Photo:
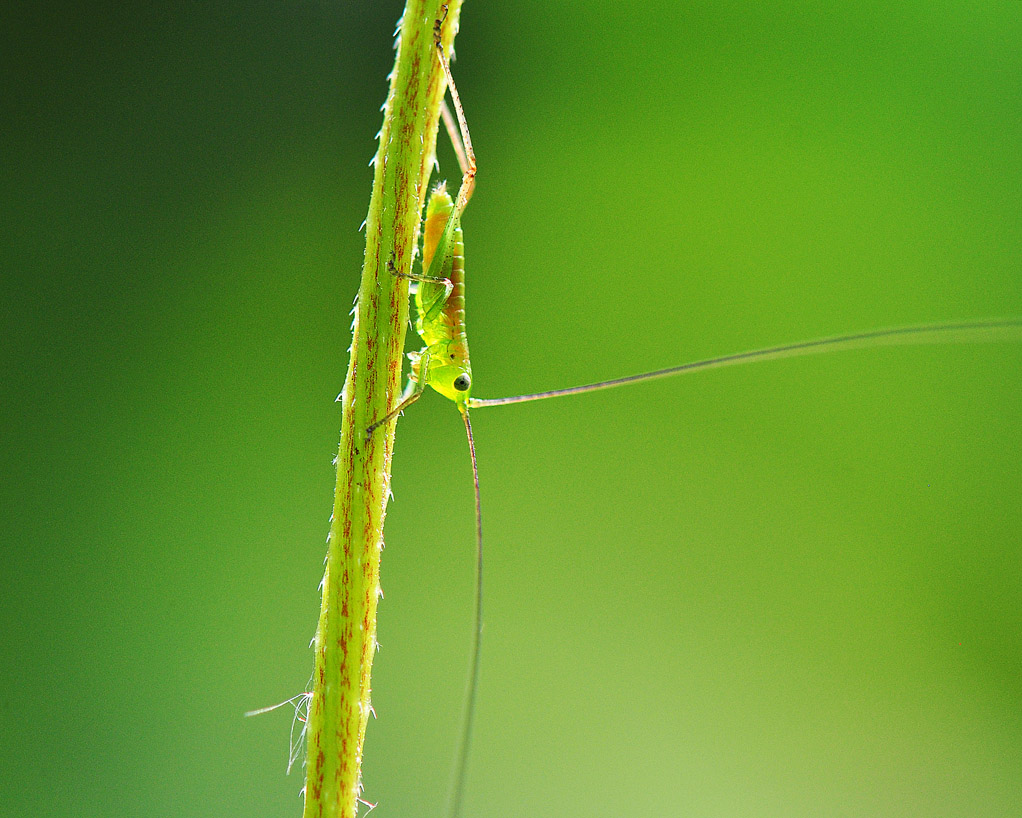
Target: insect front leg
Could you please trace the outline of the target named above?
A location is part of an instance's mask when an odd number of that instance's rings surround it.
[[[442,107],[445,125],[452,139],[463,175],[456,200],[452,218],[459,220],[474,190],[477,167],[476,160],[462,104],[452,74],[449,60],[442,42],[442,26],[449,10],[445,3],[441,8],[441,13],[434,23],[434,45],[454,104],[460,136],[460,143],[455,138],[454,123],[446,106]]]
[[[369,440],[376,429],[397,417],[409,406],[419,399],[428,382],[428,370],[430,357],[428,348],[424,348],[418,354],[417,360],[413,362],[412,371],[409,376],[409,380],[397,406],[383,417],[369,425],[366,430],[365,439]]]

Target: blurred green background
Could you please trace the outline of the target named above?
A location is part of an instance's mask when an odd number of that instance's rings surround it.
[[[244,720],[241,712],[297,694],[308,680],[330,503],[351,307],[360,271],[373,156],[400,2],[20,5],[5,24],[2,189],[3,722],[0,743],[0,814],[7,816],[299,816],[301,774],[284,777],[289,713]],[[483,680],[466,816],[1022,816],[1022,344],[864,351],[711,373],[564,401],[476,412],[488,552]],[[489,397],[553,388],[806,337],[922,321],[1022,314],[1022,9],[1018,3],[482,3],[466,2],[455,68],[480,162],[477,193],[465,218],[476,395]],[[452,405],[431,394],[400,421],[389,516],[365,784],[378,816],[439,816],[447,791],[471,630],[472,498],[463,430]],[[455,176],[452,151],[441,138],[442,171]]]

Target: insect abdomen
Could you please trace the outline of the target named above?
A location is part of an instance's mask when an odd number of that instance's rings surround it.
[[[422,282],[418,288],[416,303],[419,314],[419,333],[428,347],[443,341],[454,342],[457,346],[465,345],[465,296],[463,231],[458,224],[452,234],[446,261],[439,271],[439,275],[452,281],[453,289],[442,309],[432,320],[424,320],[425,314],[435,299],[442,296],[444,289],[443,285],[431,282]],[[447,192],[445,184],[441,183],[432,193],[428,204],[424,228],[423,259],[423,271],[429,271],[440,239],[453,209],[453,201]],[[460,353],[467,358],[467,348]]]

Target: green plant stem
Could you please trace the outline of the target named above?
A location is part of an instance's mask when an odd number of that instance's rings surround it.
[[[305,818],[355,818],[361,786],[361,758],[370,706],[370,673],[376,646],[376,614],[383,526],[388,497],[396,418],[366,439],[365,429],[394,405],[400,392],[403,349],[408,318],[408,281],[390,273],[391,262],[396,270],[409,272],[416,245],[425,190],[434,162],[440,103],[446,88],[434,48],[434,22],[440,14],[441,0],[408,0],[401,22],[398,46],[375,163],[375,177],[366,226],[366,251],[354,323],[350,360],[342,400],[342,427],[337,463],[337,479],[327,561],[322,587],[322,605],[315,641],[315,669],[308,717]],[[444,45],[449,48],[457,29],[461,0],[451,0],[443,29]]]

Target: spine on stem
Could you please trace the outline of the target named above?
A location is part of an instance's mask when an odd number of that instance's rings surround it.
[[[408,0],[399,27],[396,58],[390,81],[378,151],[374,159],[375,175],[367,220],[364,265],[354,317],[352,346],[342,399],[342,424],[337,463],[337,477],[319,620],[315,638],[315,668],[306,731],[305,818],[355,818],[361,790],[361,759],[370,706],[370,674],[376,646],[376,616],[383,526],[389,491],[396,418],[366,440],[365,430],[376,419],[384,416],[400,395],[402,359],[408,316],[408,280],[391,274],[390,268],[407,272],[411,267],[426,187],[434,161],[440,104],[446,87],[434,46],[434,23],[448,5],[443,31],[443,44],[449,50],[457,29],[461,0]]]

